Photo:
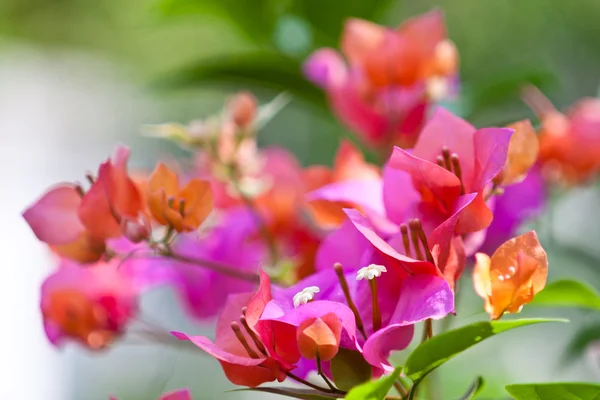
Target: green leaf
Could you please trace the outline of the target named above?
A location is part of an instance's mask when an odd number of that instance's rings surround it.
[[[242,86],[249,89],[266,88],[281,92],[287,92],[328,112],[329,109],[323,91],[312,84],[303,77],[301,69],[301,62],[270,50],[250,53],[219,57],[203,60],[197,64],[175,72],[154,82],[153,87],[159,90],[170,90],[186,88],[197,86],[213,86],[217,85],[223,87]]]
[[[362,355],[357,351],[341,348],[340,348],[337,355],[332,359],[330,365],[332,376],[337,387],[343,390],[348,391],[358,385],[369,381],[372,376],[372,369],[371,365],[367,363]]]
[[[469,117],[473,119],[473,116],[486,110],[489,110],[512,101],[518,101],[520,97],[520,92],[524,85],[529,84],[535,85],[542,90],[546,90],[551,87],[556,85],[558,79],[552,71],[544,67],[517,66],[519,67],[506,68],[492,76],[487,76],[483,79],[477,79],[473,81],[464,82],[466,100],[470,105],[471,111]]]
[[[540,292],[536,295],[530,305],[554,307],[574,307],[600,310],[600,294],[592,287],[586,284],[577,281],[569,280],[561,280],[549,284]]]
[[[280,388],[278,387],[257,387],[255,388],[247,388],[235,389],[228,392],[232,392],[249,391],[276,394],[293,398],[307,400],[329,400],[343,397],[341,395],[333,394],[327,394],[311,389]]]
[[[473,399],[478,395],[479,395],[484,388],[485,386],[485,380],[480,376],[475,379],[475,380],[470,387],[469,387],[467,391],[459,400],[469,400]]]
[[[398,366],[393,373],[378,380],[365,383],[352,389],[345,397],[346,400],[382,400],[384,399],[396,380],[399,376],[402,368]]]
[[[478,322],[457,329],[440,334],[421,344],[412,352],[406,362],[405,372],[408,377],[415,381],[420,381],[430,372],[458,354],[494,335],[516,328],[534,324],[550,322],[568,322],[568,320],[560,319],[543,319],[522,319],[505,321]]]
[[[548,383],[546,384],[515,384],[506,386],[506,391],[517,400],[596,400],[600,399],[600,385],[588,383]]]

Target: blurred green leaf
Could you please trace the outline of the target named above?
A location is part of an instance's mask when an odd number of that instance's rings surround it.
[[[305,79],[302,75],[300,61],[274,52],[256,52],[242,55],[235,55],[204,60],[195,65],[169,75],[155,82],[154,87],[160,90],[167,90],[187,88],[191,86],[207,86],[216,85],[223,86],[242,85],[248,88],[269,88],[279,92],[286,91],[299,98],[324,110],[328,110],[324,93]]]
[[[384,399],[396,380],[399,376],[402,368],[398,366],[393,373],[378,380],[365,383],[352,389],[345,397],[346,400],[382,400]]]
[[[568,362],[582,355],[593,342],[600,341],[600,322],[598,321],[580,329],[567,346],[563,357],[563,361]]]
[[[342,348],[340,348],[337,355],[332,359],[330,365],[332,376],[337,387],[347,391],[362,383],[367,382],[372,378],[372,369],[371,365],[367,363],[360,352]]]
[[[499,107],[516,100],[520,99],[520,92],[522,87],[527,84],[535,85],[543,91],[557,84],[558,79],[554,73],[548,69],[543,67],[519,67],[517,68],[508,68],[501,72],[486,78],[475,81],[468,81],[463,84],[464,88],[465,102],[468,106],[464,105],[466,109],[470,110],[470,114],[467,119],[472,118],[476,114],[489,109]],[[507,124],[515,121],[506,121]]]
[[[321,0],[298,0],[294,2],[294,11],[304,17],[315,28],[315,36],[319,45],[324,46],[332,46],[337,47],[344,23],[347,18],[352,17],[376,21],[381,17],[395,0],[352,1],[344,0],[329,0],[325,2]]]
[[[255,42],[264,45],[271,43],[271,37],[278,17],[284,10],[285,3],[280,0],[160,0],[157,7],[163,16],[169,16],[212,13],[218,16],[226,16],[239,28],[247,34],[248,38]]]
[[[280,388],[276,387],[258,387],[254,388],[247,388],[235,389],[228,392],[238,392],[247,391],[269,393],[298,399],[307,400],[328,400],[337,398],[341,398],[343,396],[332,394],[327,394],[311,389]]]
[[[588,383],[548,383],[544,384],[515,384],[506,386],[507,392],[513,396],[516,400],[596,400],[600,399],[600,385]]]
[[[516,328],[534,324],[552,322],[568,322],[567,320],[561,319],[540,319],[522,319],[507,321],[478,322],[450,331],[440,334],[421,344],[411,353],[406,362],[405,372],[408,377],[415,381],[415,385],[429,373],[458,354],[494,335]]]
[[[586,284],[577,281],[569,280],[561,280],[549,284],[540,292],[536,295],[530,305],[531,306],[566,307],[588,308],[589,309],[600,310],[600,294],[592,287]]]
[[[467,392],[458,400],[470,400],[476,398],[483,390],[485,386],[485,380],[480,376],[475,379],[475,380],[472,384],[468,389]]]

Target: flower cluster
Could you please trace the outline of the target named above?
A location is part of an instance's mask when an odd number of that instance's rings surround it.
[[[332,167],[317,165],[303,167],[292,153],[280,147],[258,148],[257,132],[285,102],[281,97],[262,107],[250,93],[242,92],[229,99],[219,115],[185,125],[167,124],[148,128],[149,134],[181,144],[193,155],[192,169],[161,163],[149,174],[130,174],[126,168],[130,150],[120,145],[112,158],[101,164],[96,175],[87,175],[88,185],[67,182],[52,187],[22,214],[39,240],[47,244],[57,259],[57,268],[43,284],[41,306],[47,336],[54,345],[73,340],[93,350],[105,349],[120,338],[135,321],[143,320],[138,306],[140,296],[158,286],[171,286],[190,318],[204,320],[217,317],[215,339],[172,331],[171,340],[187,340],[216,359],[231,383],[253,388],[267,382],[294,380],[329,398],[341,397],[356,386],[394,371],[392,352],[404,350],[412,343],[416,325],[423,324],[423,343],[434,337],[432,322],[456,313],[455,295],[466,280],[460,278],[473,261],[472,281],[491,319],[497,320],[507,313],[518,313],[545,285],[548,273],[547,257],[534,231],[518,235],[523,222],[536,216],[545,203],[546,185],[583,183],[600,169],[600,143],[597,135],[600,110],[597,100],[584,100],[567,114],[558,113],[535,88],[527,88],[523,95],[541,119],[539,133],[527,119],[505,127],[477,127],[433,103],[458,91],[458,53],[445,31],[443,16],[436,10],[391,29],[357,19],[347,21],[342,35],[341,56],[333,49],[319,49],[305,63],[306,76],[326,91],[333,111],[364,143],[376,149],[385,161],[380,165],[369,163],[350,141],[341,142]],[[395,385],[402,396],[413,396],[418,384],[400,376]],[[190,399],[189,391],[166,393],[161,399]]]

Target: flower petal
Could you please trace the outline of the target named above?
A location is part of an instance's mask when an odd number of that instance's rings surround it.
[[[461,187],[459,179],[452,173],[436,164],[420,158],[396,146],[388,162],[388,167],[404,171],[411,175],[415,188],[421,195],[423,201],[427,203],[431,203],[441,208],[447,214],[453,207],[456,200],[460,195]]]
[[[501,172],[506,164],[510,140],[514,130],[507,128],[484,128],[475,132],[473,141],[474,145],[475,167],[472,183],[467,190],[481,192],[489,182]]]
[[[81,195],[76,191],[75,186],[66,184],[54,187],[44,194],[38,201],[23,212],[23,216],[31,228],[38,239],[50,245],[57,245],[66,244],[75,241],[83,232],[85,228],[81,223],[77,214],[77,209],[81,203]]]
[[[455,115],[441,107],[438,107],[423,129],[413,151],[413,155],[420,158],[431,162],[435,162],[437,156],[441,154],[443,146],[448,148],[451,153],[456,153],[460,160],[463,182],[466,188],[470,188],[474,173],[474,155],[473,136],[476,130],[472,125]]]
[[[342,84],[346,78],[347,74],[347,68],[342,58],[338,52],[329,48],[322,48],[311,54],[303,66],[304,75],[312,82],[322,88],[327,89],[328,87]]]

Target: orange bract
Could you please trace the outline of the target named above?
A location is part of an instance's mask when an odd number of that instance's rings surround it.
[[[170,226],[178,232],[186,232],[196,230],[213,209],[213,195],[208,181],[193,179],[189,181],[185,187],[180,188],[177,175],[166,167],[163,163],[159,163],[149,179],[148,186],[148,202],[150,211],[155,221],[162,225]]]
[[[338,317],[334,313],[330,313],[318,318],[310,318],[304,321],[298,326],[297,333],[298,347],[302,356],[308,359],[314,359],[318,356],[321,361],[330,361],[338,352],[341,335],[342,326]]]
[[[474,284],[476,291],[485,301],[485,308],[492,319],[499,319],[505,312],[516,313],[520,311],[524,304],[530,302],[537,293],[542,290],[546,282],[548,271],[548,265],[546,253],[540,244],[533,230],[504,243],[495,251],[491,258],[484,253],[476,253],[476,263],[473,273]]]
[[[536,162],[539,150],[539,146],[537,136],[534,129],[529,120],[522,120],[507,126],[515,130],[511,138],[508,151],[508,155],[506,164],[502,173],[502,184],[507,185],[521,182],[526,176],[529,170]]]

